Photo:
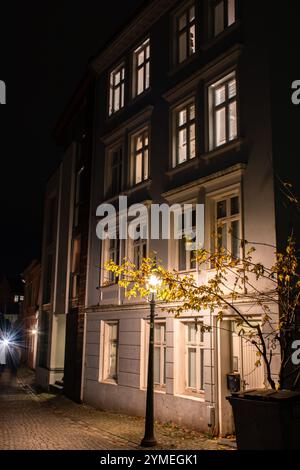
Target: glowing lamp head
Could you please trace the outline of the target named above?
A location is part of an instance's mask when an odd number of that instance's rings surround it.
[[[8,347],[10,343],[8,339],[6,338],[5,337],[2,341],[2,342],[4,346],[4,347]]]
[[[34,335],[38,334],[37,333],[37,329],[36,328],[32,328],[31,330],[31,334]]]
[[[148,280],[147,284],[148,288],[152,293],[156,293],[157,291],[160,287],[162,282],[160,278],[155,274],[151,274]]]

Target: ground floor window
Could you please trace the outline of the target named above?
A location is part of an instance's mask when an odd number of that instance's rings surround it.
[[[202,393],[204,390],[204,366],[203,368],[204,360],[204,346],[203,333],[201,329],[202,324],[193,322],[189,322],[185,324],[185,384],[186,392],[191,393]]]
[[[166,383],[166,323],[161,321],[155,322],[154,331],[154,382],[156,390],[164,390]],[[144,387],[148,386],[147,385],[148,358],[149,344],[149,331],[150,325],[147,321],[145,332],[145,356],[144,358],[145,362]]]
[[[118,322],[109,322],[104,324],[103,347],[103,370],[102,379],[109,381],[117,382],[118,376],[118,359],[119,337],[119,327]]]

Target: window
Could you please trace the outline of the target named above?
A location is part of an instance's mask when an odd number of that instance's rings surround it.
[[[178,14],[176,18],[176,58],[175,63],[179,64],[183,62],[188,58],[194,54],[196,50],[195,35],[195,6],[193,5],[187,8],[183,11]]]
[[[20,296],[16,295],[14,297],[14,303],[18,303],[19,301],[19,297]]]
[[[148,39],[136,49],[133,54],[133,98],[139,95],[149,88],[150,84],[150,40]]]
[[[119,194],[122,190],[122,147],[117,147],[110,151],[108,155],[107,161],[106,174],[106,193],[107,197],[111,197]]]
[[[139,269],[141,265],[142,261],[142,259],[147,257],[147,240],[141,239],[137,239],[139,240],[134,240],[133,247],[133,254],[134,262],[135,266]]]
[[[215,231],[217,240],[216,241],[216,246],[218,250],[224,250],[230,253],[235,258],[240,258],[240,199],[238,195],[232,195],[218,200],[215,203]]]
[[[145,129],[132,137],[132,143],[133,165],[133,183],[137,184],[148,179],[149,167],[149,144],[148,129]]]
[[[156,389],[164,389],[166,384],[166,322],[156,321],[154,327],[154,383]],[[147,385],[148,356],[149,348],[149,330],[150,326],[148,321],[147,323],[147,327],[145,331],[146,335],[146,342],[145,367],[145,388]]]
[[[233,140],[237,137],[237,86],[235,73],[232,73],[221,80],[210,86],[211,121],[210,126],[210,144],[211,148],[215,148],[225,144]]]
[[[72,253],[71,274],[71,278],[70,293],[71,299],[75,299],[78,298],[79,286],[80,263],[80,241],[81,243],[80,237],[78,237],[73,240]]]
[[[39,327],[39,366],[42,367],[47,367],[48,363],[47,364],[48,356],[48,351],[49,331],[50,323],[49,316],[48,312],[42,311],[41,316]]]
[[[225,29],[233,24],[236,20],[236,9],[235,0],[213,0],[212,4],[213,8],[213,25],[214,37],[221,33]]]
[[[178,244],[178,271],[188,271],[196,269],[196,261],[195,259],[196,255],[196,251],[192,249],[192,244],[196,243],[196,212],[197,211],[193,210],[191,215],[191,219],[192,226],[191,228],[193,233],[190,235],[184,232],[184,214],[181,214],[182,219],[181,223],[182,231],[181,238],[177,240]]]
[[[176,129],[175,132],[176,146],[175,151],[174,166],[178,165],[182,163],[195,157],[196,156],[195,123],[195,105],[194,101],[181,107],[175,111],[175,125]]]
[[[201,329],[202,324],[197,323],[197,329],[194,322],[185,323],[185,362],[186,366],[185,371],[185,387],[187,392],[196,393],[201,393],[204,389],[204,373],[203,375],[204,367],[204,346],[203,333]]]
[[[74,216],[73,227],[77,229],[79,222],[79,216],[80,206],[82,202],[82,181],[83,177],[84,167],[81,167],[76,173],[75,189],[74,210]]]
[[[112,261],[117,264],[119,264],[120,258],[120,240],[117,238],[110,238],[108,241],[108,260],[106,261]],[[108,273],[108,282],[113,285],[116,281],[116,277],[114,273],[110,271]]]
[[[110,322],[104,324],[104,343],[103,366],[103,380],[117,382],[118,362],[118,346],[119,348],[118,333],[119,327],[118,322]]]
[[[49,304],[51,300],[52,279],[53,260],[53,256],[52,253],[48,253],[45,265],[45,272],[44,274],[45,276],[43,284],[43,303],[45,304]]]
[[[124,103],[125,81],[125,67],[123,63],[119,66],[110,73],[110,81],[109,104],[109,115],[111,115],[119,110],[124,107]]]

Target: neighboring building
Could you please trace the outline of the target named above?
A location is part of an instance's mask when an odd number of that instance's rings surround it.
[[[10,322],[12,325],[16,322],[20,321],[20,319],[24,297],[24,286],[22,280],[20,276],[13,278],[8,278],[4,276],[0,281],[0,316],[4,319]]]
[[[281,113],[275,101],[275,83],[270,73],[276,66],[277,54],[274,50],[272,17],[277,6],[268,11],[265,2],[229,0],[195,1],[155,0],[140,11],[132,20],[90,63],[97,76],[83,81],[57,127],[56,138],[65,151],[62,164],[49,181],[46,194],[42,270],[41,318],[39,322],[40,340],[37,373],[38,382],[46,387],[64,378],[64,392],[77,401],[82,400],[101,408],[129,414],[144,415],[146,394],[149,304],[138,300],[127,300],[111,274],[105,271],[105,262],[110,259],[119,262],[126,256],[138,265],[142,257],[155,251],[166,267],[192,274],[199,283],[207,281],[214,271],[212,266],[200,273],[185,243],[172,236],[170,240],[105,240],[102,244],[96,235],[96,209],[102,203],[112,203],[118,210],[118,195],[128,196],[128,204],[143,203],[149,207],[154,203],[202,203],[205,207],[204,247],[213,251],[216,231],[220,244],[238,257],[240,249],[235,236],[266,245],[257,247],[257,258],[268,266],[274,262],[273,246],[282,246],[289,214],[283,208],[274,174],[277,170],[283,175],[280,151],[289,137],[287,131],[277,132]],[[226,373],[240,372],[244,388],[262,387],[264,383],[264,367],[255,368],[256,348],[240,337],[231,312],[217,325],[216,313],[190,311],[176,319],[158,307],[155,329],[155,413],[158,420],[175,422],[203,431],[213,428],[216,433],[225,434],[233,432],[232,412],[226,398],[228,394]],[[262,313],[245,299],[240,306],[248,317],[259,321]],[[203,333],[194,327],[196,321],[212,327],[211,331]],[[285,121],[293,118],[286,104]],[[280,356],[274,354],[274,369]],[[285,156],[286,165],[294,156]]]
[[[84,314],[86,287],[86,264],[89,228],[90,185],[93,138],[93,111],[91,106],[94,102],[92,74],[87,73],[55,128],[55,137],[57,144],[63,148],[63,156],[61,164],[48,183],[46,192],[42,268],[41,313],[39,323],[39,348],[37,374],[37,382],[45,388],[55,385],[63,386],[65,394],[76,401],[81,401],[82,358],[83,346]]]
[[[22,318],[23,340],[24,342],[22,352],[22,360],[32,369],[36,369],[37,342],[38,336],[39,301],[40,299],[41,273],[41,266],[39,261],[35,260],[30,263],[30,265],[23,271],[22,275],[24,282],[24,299],[22,311]]]

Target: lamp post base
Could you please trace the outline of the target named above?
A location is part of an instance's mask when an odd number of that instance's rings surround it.
[[[152,438],[148,438],[144,437],[141,442],[141,447],[153,447],[157,445],[157,442],[155,438],[154,437]]]

